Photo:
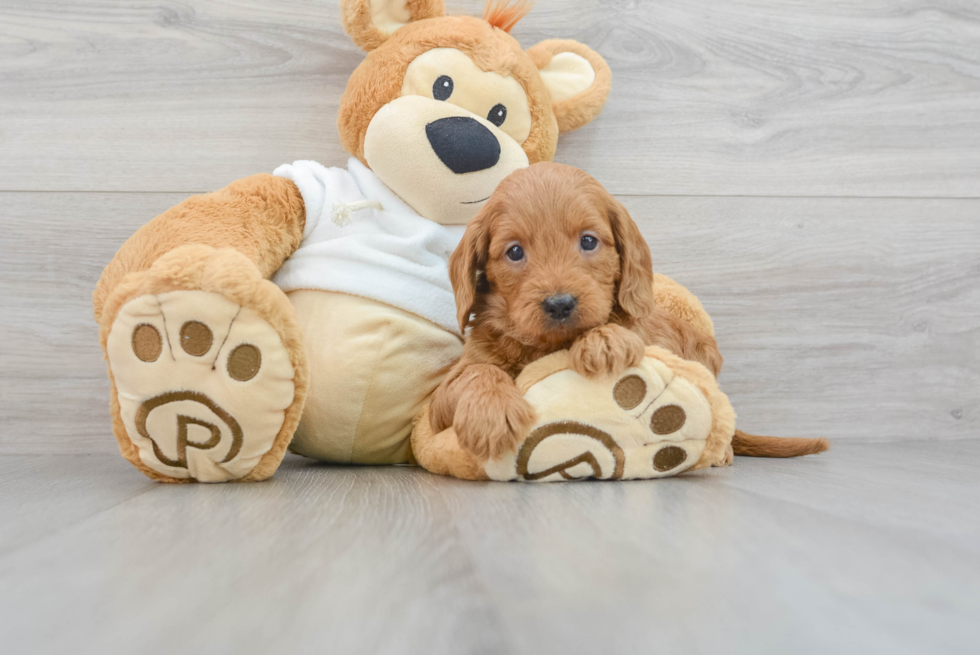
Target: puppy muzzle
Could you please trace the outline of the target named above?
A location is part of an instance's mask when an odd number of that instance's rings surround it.
[[[571,322],[570,321],[578,304],[577,298],[571,294],[565,293],[548,296],[541,304],[542,309],[546,315],[552,322],[561,323]]]

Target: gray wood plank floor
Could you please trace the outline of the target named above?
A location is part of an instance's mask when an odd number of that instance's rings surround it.
[[[140,224],[187,196],[298,158],[345,165],[335,128],[336,107],[348,76],[364,55],[343,34],[334,0],[83,0],[1,0],[0,10],[0,615],[3,652],[472,653],[630,652],[821,653],[980,653],[980,482],[980,5],[969,0],[883,0],[876,2],[773,0],[542,0],[513,33],[526,47],[544,38],[576,38],[600,51],[614,71],[614,89],[598,121],[561,139],[557,159],[593,173],[628,206],[650,243],[657,269],[695,290],[714,317],[726,364],[721,379],[747,431],[834,438],[830,454],[794,461],[737,460],[734,467],[649,483],[536,486],[464,483],[405,468],[338,468],[290,456],[272,481],[254,485],[162,487],[145,479],[119,457],[109,427],[107,386],[89,296],[105,262]],[[479,13],[483,0],[449,0],[455,13]]]
[[[341,468],[290,456],[274,480],[256,485],[162,486],[143,479],[122,460],[108,455],[0,457],[0,589],[0,634],[7,652],[420,653],[843,653],[975,653],[980,643],[980,522],[980,486],[975,471],[980,441],[934,443],[840,444],[826,455],[800,460],[736,460],[735,466],[654,482],[527,485],[461,482],[409,468]]]

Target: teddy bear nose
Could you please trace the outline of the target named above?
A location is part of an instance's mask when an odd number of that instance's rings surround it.
[[[483,170],[493,167],[499,161],[501,149],[498,140],[490,130],[473,118],[465,117],[446,117],[432,122],[426,125],[426,134],[432,148],[442,162],[456,174],[461,174]]]
[[[577,299],[571,294],[564,293],[550,296],[542,302],[542,307],[547,314],[554,320],[564,320],[568,318],[574,310],[577,305]]]

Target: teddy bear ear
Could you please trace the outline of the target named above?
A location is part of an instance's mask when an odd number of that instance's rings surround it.
[[[429,18],[445,16],[444,0],[341,0],[342,23],[346,32],[357,45],[364,50],[370,52],[385,42],[392,33],[411,22]]]
[[[560,132],[566,132],[579,128],[595,119],[602,110],[611,88],[611,71],[602,57],[590,48],[573,40],[546,40],[530,48],[526,52],[537,67],[543,81],[551,96],[554,111]]]

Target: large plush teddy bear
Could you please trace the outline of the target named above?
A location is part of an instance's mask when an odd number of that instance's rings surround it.
[[[338,123],[342,144],[352,156],[345,170],[302,161],[234,182],[220,191],[191,198],[151,220],[129,239],[106,268],[94,294],[94,307],[109,370],[113,427],[123,455],[146,475],[163,482],[261,480],[275,472],[287,448],[317,459],[345,463],[413,463],[411,436],[413,423],[448,367],[461,353],[461,338],[446,262],[469,219],[476,214],[500,180],[516,169],[553,158],[559,133],[579,128],[598,116],[610,89],[611,75],[602,58],[580,43],[564,40],[544,41],[524,51],[507,32],[526,10],[527,4],[490,3],[483,17],[445,17],[441,0],[342,0],[344,29],[369,54],[353,73],[341,101]],[[436,435],[417,435],[416,446],[436,470],[459,454],[438,452]]]

